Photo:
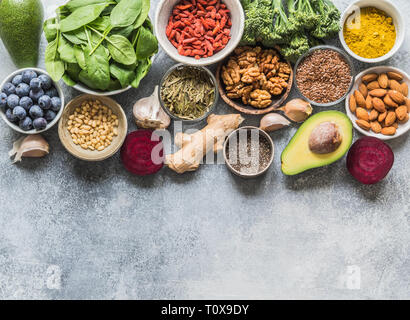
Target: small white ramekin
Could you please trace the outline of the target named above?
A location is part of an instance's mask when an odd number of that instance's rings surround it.
[[[405,35],[405,28],[404,20],[401,13],[398,9],[394,4],[387,0],[361,0],[353,3],[346,9],[341,17],[341,30],[339,33],[340,42],[341,42],[345,50],[354,58],[360,61],[367,63],[379,63],[385,61],[390,58],[399,50],[402,45],[404,41]],[[394,47],[386,54],[380,57],[372,59],[364,58],[354,53],[348,46],[345,41],[343,33],[345,22],[350,15],[361,8],[365,8],[366,7],[374,7],[383,11],[393,19],[393,22],[396,28],[396,39]]]

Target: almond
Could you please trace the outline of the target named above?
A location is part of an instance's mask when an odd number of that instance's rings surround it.
[[[401,92],[406,98],[408,96],[409,90],[407,83],[403,83],[400,85],[400,89],[397,91]]]
[[[387,90],[383,89],[375,89],[371,91],[370,90],[369,94],[374,97],[379,97],[379,98],[383,97],[387,94]]]
[[[390,90],[389,93],[388,93],[392,100],[397,103],[401,105],[405,103],[405,98],[402,93],[399,92],[395,90]]]
[[[392,124],[392,127],[396,128],[397,129],[398,129],[398,125],[399,126],[397,122],[396,122]]]
[[[405,104],[407,107],[409,114],[410,112],[410,99],[406,98],[405,103]]]
[[[389,95],[386,95],[383,99],[384,102],[386,106],[393,108],[397,108],[399,105],[393,101]]]
[[[384,103],[381,99],[376,97],[377,98],[373,98],[373,107],[378,111],[381,113],[384,113],[386,111],[386,107]]]
[[[380,133],[382,129],[382,128],[379,122],[375,121],[374,121],[370,123],[371,129],[374,133]]]
[[[378,81],[373,81],[371,82],[367,85],[367,87],[368,91],[375,90],[375,89],[379,89],[380,87]]]
[[[403,80],[403,76],[400,73],[396,72],[387,72],[387,76],[391,79],[393,79],[400,82],[401,81]]]
[[[368,90],[365,84],[363,83],[361,83],[358,88],[359,92],[362,94],[364,98],[367,98],[368,94]]]
[[[356,110],[356,115],[358,119],[362,120],[369,121],[369,116],[368,112],[363,108],[359,107]]]
[[[386,73],[383,73],[379,75],[377,80],[381,88],[385,88],[384,89],[388,87],[389,83],[389,79]]]
[[[368,95],[365,101],[366,103],[366,109],[369,110],[373,109],[373,102],[372,102],[373,100],[371,96],[369,95]]]
[[[350,97],[349,102],[349,107],[351,112],[354,113],[355,113],[357,106],[356,100],[354,96],[354,95],[353,93]]]
[[[393,79],[389,81],[389,87],[393,90],[400,91],[400,87],[401,87],[400,83],[396,80]]]
[[[394,135],[396,132],[396,128],[394,127],[384,127],[386,128],[382,128],[381,133],[384,135]]]
[[[400,121],[404,120],[407,114],[408,114],[407,110],[408,111],[406,106],[405,105],[398,107],[395,111],[395,113],[397,117],[398,120]]]
[[[361,128],[367,131],[371,130],[370,129],[370,123],[364,120],[359,120],[361,119],[357,120],[356,119],[356,124]]]
[[[396,118],[396,113],[392,111],[389,111],[387,114],[387,115],[385,119],[385,123],[386,127],[388,127],[392,125],[396,120],[397,116]]]
[[[409,114],[406,114],[405,118],[403,120],[399,121],[400,124],[404,124],[408,122],[409,120]]]
[[[365,99],[361,93],[357,90],[355,90],[354,94],[357,105],[358,106],[364,108],[366,108],[366,104]]]
[[[375,73],[371,73],[373,74],[367,74],[362,77],[362,81],[368,83],[369,83],[376,80],[378,77],[379,76]]]
[[[384,112],[379,114],[378,118],[378,122],[381,123],[384,121],[387,115],[387,111]]]
[[[377,120],[378,116],[379,116],[379,112],[377,110],[373,109],[373,111],[372,109],[369,115],[369,119],[370,121],[374,121]]]

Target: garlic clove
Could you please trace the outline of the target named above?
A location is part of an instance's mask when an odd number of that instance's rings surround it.
[[[22,161],[22,157],[32,157],[36,158],[45,156],[45,155],[49,154],[49,145],[45,139],[39,134],[31,135],[24,137],[22,137],[13,143],[13,148],[9,152],[9,156],[14,158],[13,163],[20,162]]]
[[[294,99],[290,101],[286,104],[286,105],[278,109],[279,110],[283,111],[288,118],[293,121],[298,122],[303,122],[312,114],[313,110],[312,106],[307,102],[301,99]]]
[[[147,97],[141,99],[136,102],[133,108],[133,113],[135,121],[138,126],[143,128],[158,129],[163,129],[167,128],[170,124],[171,119],[165,112],[162,108],[158,96],[158,86],[156,86],[151,96]]]
[[[267,114],[261,119],[260,124],[260,129],[265,131],[266,132],[270,132],[278,130],[290,125],[290,120],[289,122],[286,118],[279,114],[275,113],[270,113],[268,114]]]

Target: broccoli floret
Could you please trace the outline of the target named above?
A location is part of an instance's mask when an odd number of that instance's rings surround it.
[[[320,17],[314,10],[311,3],[312,0],[288,0],[289,20],[295,26],[300,30],[303,28],[308,29],[308,30],[314,28],[320,20]]]
[[[340,12],[330,0],[314,0],[313,5],[314,9],[320,15],[320,20],[316,27],[311,32],[314,37],[322,39],[326,39],[334,37],[340,30],[340,26],[339,22],[340,18]]]
[[[309,40],[307,36],[301,33],[296,33],[289,44],[281,48],[281,54],[288,60],[293,63],[295,63],[299,57],[309,50],[310,46],[309,44]]]
[[[290,24],[284,8],[283,4],[281,0],[275,0],[273,1],[274,7],[274,11],[276,18],[275,22],[274,27],[275,32],[283,38],[284,38],[288,37],[290,33],[295,31],[293,26]]]

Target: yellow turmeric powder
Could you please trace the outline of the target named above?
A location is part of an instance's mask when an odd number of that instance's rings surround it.
[[[396,29],[392,19],[382,10],[372,7],[360,8],[360,15],[354,14],[349,18],[346,21],[343,32],[346,43],[352,51],[361,57],[371,59],[383,56],[389,52],[394,46],[396,39]]]

